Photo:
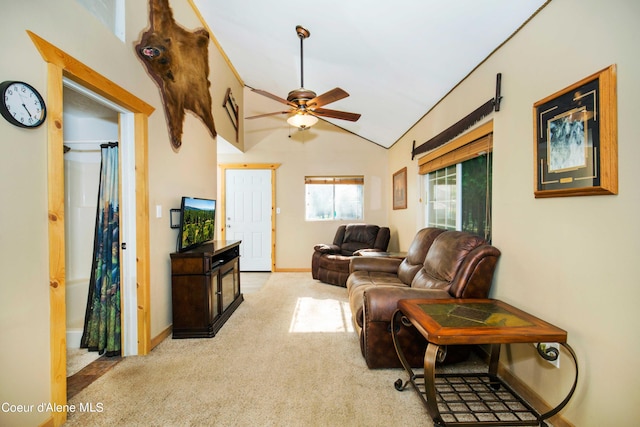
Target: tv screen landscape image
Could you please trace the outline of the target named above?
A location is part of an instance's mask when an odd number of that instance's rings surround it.
[[[214,240],[216,205],[216,200],[187,197],[183,197],[181,204],[181,214],[180,225],[179,248],[180,252],[194,248],[210,241]]]

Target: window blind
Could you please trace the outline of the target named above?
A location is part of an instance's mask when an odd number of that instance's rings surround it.
[[[305,184],[321,184],[334,185],[349,184],[364,185],[364,176],[308,176],[305,179]]]
[[[419,170],[419,174],[423,175],[473,158],[486,153],[492,152],[493,144],[492,121],[471,132],[460,137],[436,149],[422,157],[418,160]]]

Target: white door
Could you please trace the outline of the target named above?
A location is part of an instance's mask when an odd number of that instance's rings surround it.
[[[271,271],[272,249],[271,231],[272,225],[272,185],[271,181],[272,171],[268,169],[227,169],[225,177],[226,209],[226,240],[241,240],[240,251],[240,271]]]

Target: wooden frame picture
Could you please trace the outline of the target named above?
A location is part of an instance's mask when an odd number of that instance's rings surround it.
[[[392,194],[393,202],[393,208],[394,210],[407,208],[407,168],[405,167],[393,174],[393,190]]]
[[[535,103],[533,107],[534,123],[534,194],[536,198],[552,197],[618,194],[616,69],[617,66],[613,65]]]

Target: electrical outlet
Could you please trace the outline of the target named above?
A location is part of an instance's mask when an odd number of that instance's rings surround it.
[[[539,353],[542,357],[557,368],[561,367],[560,366],[560,345],[557,343],[540,343],[536,345],[536,346]]]

